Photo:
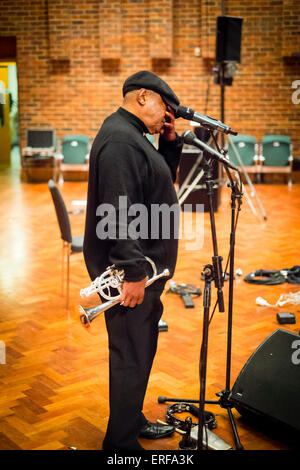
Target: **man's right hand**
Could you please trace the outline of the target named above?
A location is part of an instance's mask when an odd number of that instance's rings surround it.
[[[121,306],[127,307],[128,306],[132,308],[142,303],[143,302],[146,283],[148,279],[148,276],[140,281],[136,282],[130,282],[124,281],[123,285],[122,292],[120,299]]]

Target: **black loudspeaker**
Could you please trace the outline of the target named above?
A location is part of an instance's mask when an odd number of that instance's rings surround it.
[[[217,25],[216,48],[216,62],[223,62],[229,61],[241,63],[241,45],[242,23],[243,19],[242,18],[227,16],[221,16],[217,18]]]
[[[241,415],[265,425],[266,428],[294,433],[298,436],[300,432],[300,336],[285,330],[277,329],[260,345],[248,360],[239,375],[232,389],[231,398],[235,407]]]

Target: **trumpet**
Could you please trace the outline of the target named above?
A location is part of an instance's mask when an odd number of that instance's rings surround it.
[[[89,287],[80,290],[80,295],[83,297],[87,297],[97,292],[107,301],[101,304],[86,309],[80,305],[79,308],[81,324],[86,328],[90,327],[91,322],[101,314],[107,310],[120,302],[124,277],[124,270],[118,270],[114,265],[107,268],[105,272],[94,280]],[[147,287],[159,279],[170,275],[169,269],[165,269],[158,275],[155,264],[150,258],[146,257],[147,261],[151,264],[153,271],[152,277],[146,281],[145,287]],[[111,292],[111,288],[116,289],[120,294],[113,296]]]

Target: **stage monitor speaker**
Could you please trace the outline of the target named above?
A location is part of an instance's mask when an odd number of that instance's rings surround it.
[[[192,212],[196,212],[197,208],[197,204],[203,204],[204,208],[204,212],[209,212],[209,206],[206,187],[202,177],[197,186],[196,189],[191,192],[184,201],[182,205],[182,210],[186,211],[189,209],[188,204]],[[183,150],[180,162],[179,169],[179,188],[183,185],[189,173],[193,166],[196,162],[199,156],[199,150],[187,149],[188,150]],[[213,161],[212,165],[213,171],[213,177],[216,182],[213,189],[212,199],[214,213],[218,211],[220,200],[220,189],[218,180],[219,170],[219,166],[217,161]],[[197,173],[196,173],[190,182],[192,182],[195,177]],[[201,171],[201,167],[199,167],[197,171]]]
[[[300,336],[287,330],[277,329],[267,338],[263,342],[250,357],[241,371],[233,387],[231,394],[231,399],[235,407],[242,416],[253,418],[273,429],[295,433],[298,437],[300,430]]]
[[[187,188],[185,180],[196,163],[201,153],[198,148],[192,146],[188,148],[183,148],[182,156],[180,161],[179,170],[179,185],[180,189],[184,184]],[[184,201],[182,205],[182,210],[188,210],[187,205],[191,205],[192,212],[195,212],[197,208],[197,204],[204,204],[204,212],[209,212],[209,205],[206,186],[204,180],[204,174],[194,191],[192,191]],[[217,160],[212,160],[212,176],[215,181],[212,198],[213,209],[214,213],[218,211],[218,207],[220,203],[220,192],[219,177],[220,169]],[[194,132],[197,138],[207,144],[209,143],[210,136],[210,132],[201,126],[196,126]],[[190,185],[197,175],[199,171],[203,170],[203,166],[201,166],[201,158],[198,168],[194,173],[189,183]],[[203,157],[209,158],[210,154],[205,150],[203,152]]]
[[[241,46],[242,24],[243,19],[242,18],[227,16],[221,16],[217,18],[217,25],[216,48],[216,63],[225,62],[241,62]]]

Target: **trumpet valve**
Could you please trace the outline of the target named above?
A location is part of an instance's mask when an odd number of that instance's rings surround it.
[[[83,297],[87,297],[91,295],[95,292],[96,292],[96,289],[91,286],[80,290],[80,296]]]

